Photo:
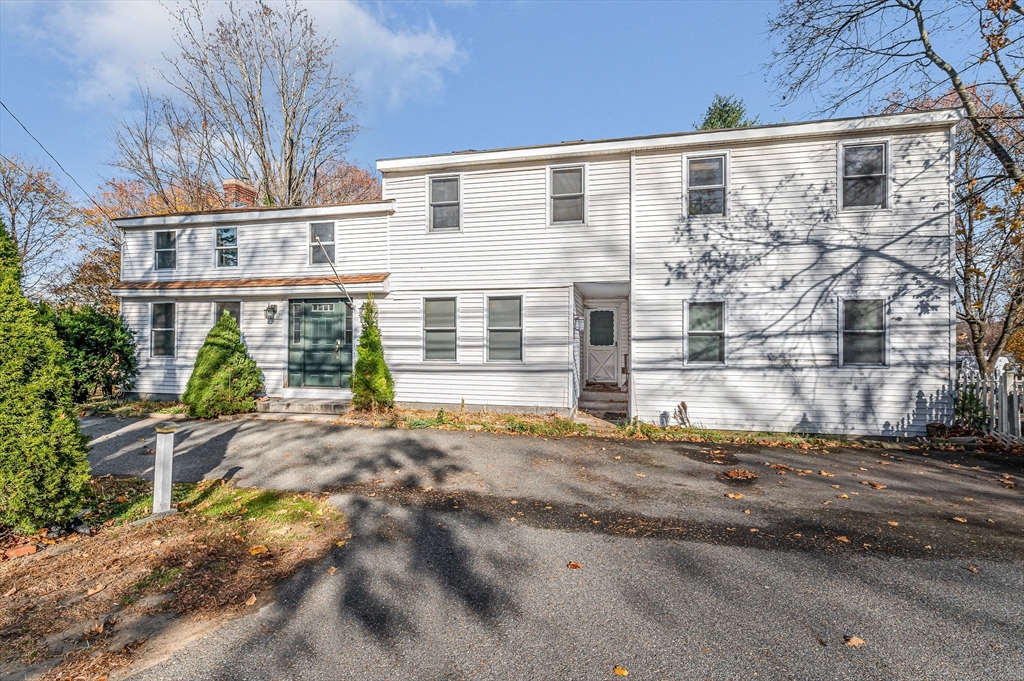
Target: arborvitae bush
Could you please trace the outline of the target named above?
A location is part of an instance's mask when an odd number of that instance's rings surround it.
[[[226,310],[207,336],[198,354],[182,400],[187,405],[189,414],[194,417],[207,418],[236,413],[252,412],[255,408],[255,396],[263,390],[262,373],[254,360],[249,356],[240,336],[239,326]]]
[[[363,307],[361,315],[362,329],[358,343],[357,354],[352,383],[352,404],[355,409],[369,410],[388,409],[394,406],[394,382],[385,360],[378,322],[378,310],[371,293]]]
[[[4,225],[0,221],[0,523],[24,532],[32,532],[45,525],[70,520],[80,508],[81,493],[89,478],[86,441],[80,430],[72,398],[72,375],[66,364],[65,352],[53,328],[24,296],[20,284],[21,271],[18,252]]]

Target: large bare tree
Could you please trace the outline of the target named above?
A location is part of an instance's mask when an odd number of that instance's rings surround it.
[[[1013,335],[1024,328],[1024,274],[1020,254],[1021,192],[1024,188],[1024,132],[1021,122],[1024,100],[1020,79],[1024,69],[1024,10],[1013,0],[783,0],[768,26],[775,42],[768,68],[777,83],[781,100],[786,103],[806,94],[816,98],[819,113],[833,114],[854,105],[873,107],[883,100],[899,110],[941,105],[962,107],[968,128],[957,136],[958,169],[957,186],[958,318],[967,325],[974,354],[982,371],[990,371]]]
[[[198,0],[170,7],[178,52],[160,75],[170,88],[169,94],[154,96],[144,92],[142,113],[134,119],[122,121],[115,136],[120,156],[117,165],[145,184],[172,211],[180,201],[195,207],[220,202],[219,187],[224,178],[248,178],[257,188],[260,202],[270,205],[300,205],[319,201],[320,177],[334,169],[358,127],[352,112],[357,94],[350,77],[337,74],[332,57],[336,43],[318,32],[314,19],[296,0],[279,3],[228,3],[221,14],[214,16],[207,4]]]

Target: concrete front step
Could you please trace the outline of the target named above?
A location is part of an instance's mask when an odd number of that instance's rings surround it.
[[[344,400],[314,398],[270,398],[257,403],[257,411],[264,413],[318,414],[339,415],[348,412],[350,408],[350,400]]]
[[[579,409],[588,413],[611,412],[625,412],[627,408],[626,401],[592,400],[581,400],[578,405]]]
[[[597,391],[584,389],[581,393],[580,402],[610,402],[625,405],[629,398],[625,392],[611,391]]]

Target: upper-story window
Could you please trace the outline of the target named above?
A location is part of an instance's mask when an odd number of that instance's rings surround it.
[[[726,209],[726,157],[722,155],[708,157],[688,158],[686,163],[687,193],[687,215],[691,216],[712,215],[725,215]]]
[[[215,262],[217,267],[234,267],[238,265],[238,255],[237,228],[217,228],[215,231]]]
[[[584,169],[583,165],[578,167],[555,168],[551,169],[551,190],[551,224],[580,224],[585,222],[585,192]]]
[[[155,269],[176,269],[176,239],[177,233],[174,231],[159,231],[155,233]]]
[[[335,263],[335,222],[321,222],[310,224],[310,263],[315,264]]]
[[[461,229],[460,212],[460,176],[449,176],[447,177],[435,177],[429,178],[429,231],[457,231]]]
[[[888,189],[887,182],[887,145],[883,143],[842,145],[842,208],[887,208]]]

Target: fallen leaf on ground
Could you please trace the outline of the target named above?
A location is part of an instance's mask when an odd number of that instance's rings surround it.
[[[335,544],[339,547],[344,547],[346,543],[345,541],[339,541]]]
[[[975,574],[979,572],[978,568],[973,565],[969,565],[965,568],[969,571]]]
[[[629,672],[624,668],[616,664],[613,668],[614,674],[621,676],[628,676]]]
[[[6,598],[12,596],[17,591],[17,587],[16,586],[12,586],[10,590],[5,593],[3,597]]]
[[[865,481],[861,481],[861,485],[868,485],[877,490],[886,489],[886,485],[873,481]]]
[[[845,493],[837,495],[837,498],[845,499],[849,499],[850,497],[846,494]]]
[[[850,647],[859,648],[863,647],[866,643],[866,641],[860,637],[848,635],[844,637],[845,641],[845,645]]]
[[[835,489],[839,489],[840,487],[840,485],[836,484],[831,485],[831,487]]]
[[[251,555],[259,555],[268,552],[269,549],[264,545],[255,545],[250,547],[249,551]]]
[[[840,542],[845,543],[850,543],[850,540],[845,536],[837,536],[835,539]]]
[[[728,493],[724,496],[731,499],[735,499],[739,500],[744,498],[744,495],[741,493]]]
[[[752,533],[756,533],[760,531],[756,528],[750,528],[750,532]]]
[[[97,584],[96,586],[87,590],[86,594],[86,598],[90,597],[102,591],[106,588],[106,584]]]
[[[328,568],[327,573],[331,575],[332,575],[337,571],[337,567],[332,566]]]
[[[751,513],[752,512],[748,509],[746,509],[745,511],[744,509],[744,514],[750,515]]]
[[[647,475],[642,473],[636,473],[635,476],[639,478],[643,478],[647,477]]]
[[[723,474],[727,479],[748,480],[757,479],[759,476],[755,473],[742,469],[733,469]]]
[[[572,561],[567,564],[567,568],[570,569],[581,569],[583,566],[577,562],[573,561]]]
[[[966,523],[968,522],[966,517],[953,517],[953,520],[962,523]]]
[[[245,602],[246,607],[247,606],[251,606],[255,603],[257,599],[255,594],[252,594]]]
[[[617,455],[612,458],[617,461],[621,460],[621,456]]]
[[[770,468],[777,470],[786,471],[794,471],[794,468],[785,464],[777,463],[773,464],[768,464]]]
[[[888,521],[887,524],[892,527],[898,527],[899,525],[899,523],[895,521]]]
[[[820,469],[819,474],[820,476],[829,477],[835,477],[835,475],[826,471]]]
[[[128,501],[127,497],[123,496],[118,496],[115,500],[119,503],[124,503]]]
[[[973,499],[972,497],[964,497],[964,501],[970,502],[974,500]]]

